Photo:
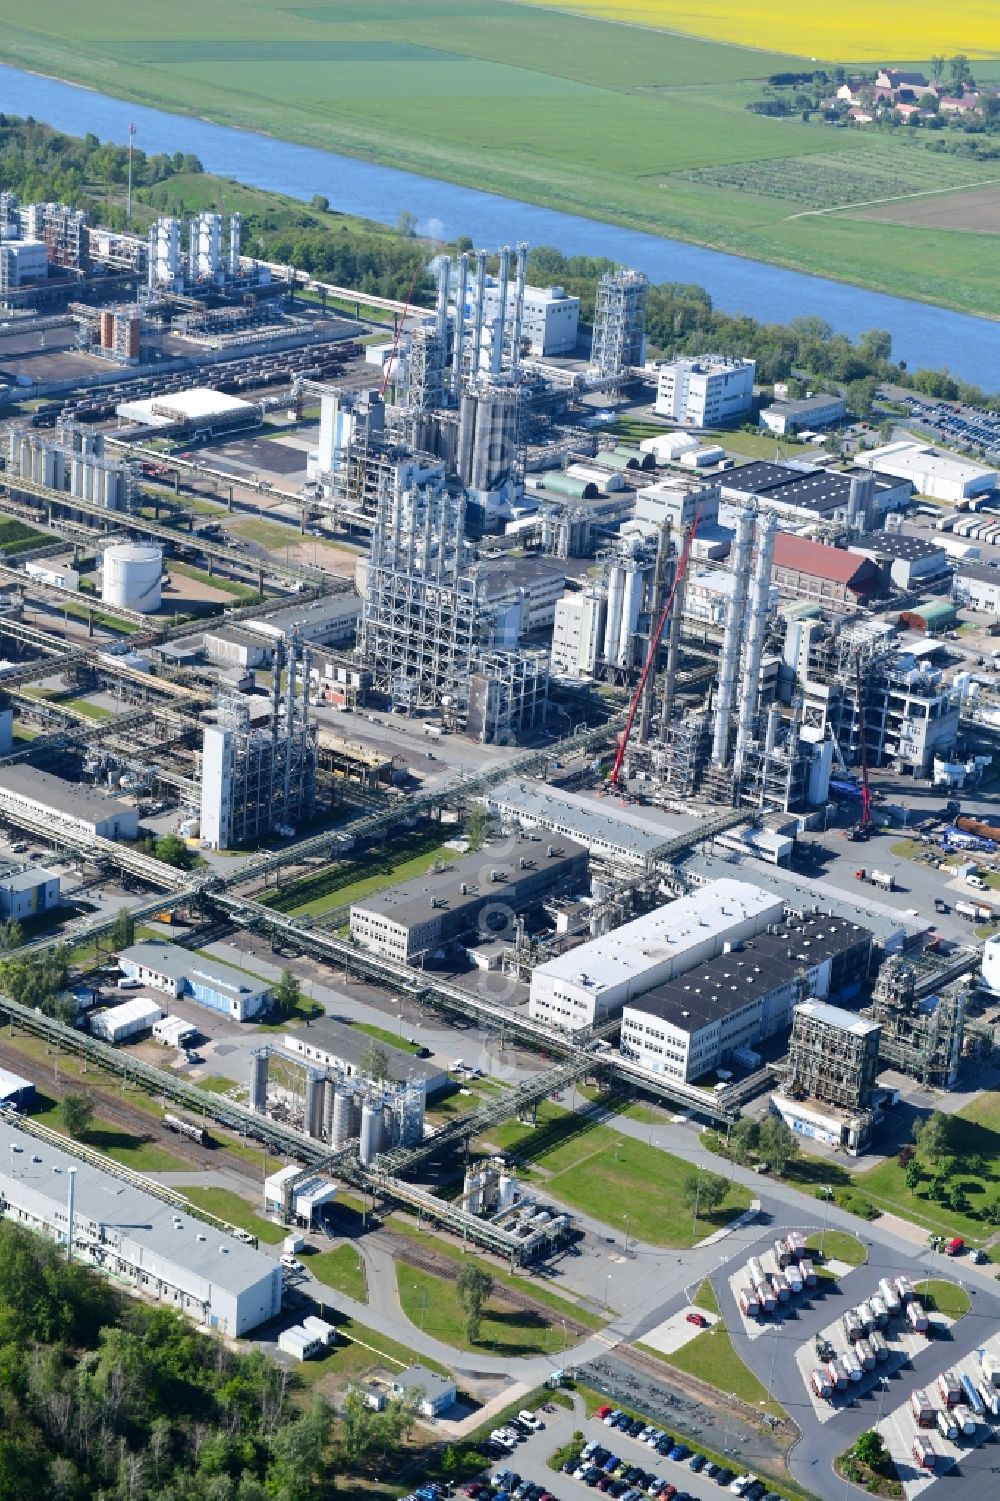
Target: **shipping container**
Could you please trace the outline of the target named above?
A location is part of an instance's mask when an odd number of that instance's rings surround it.
[[[945,1370],[938,1374],[935,1385],[939,1394],[949,1407],[955,1407],[962,1399],[962,1389],[959,1381],[953,1370]]]
[[[912,1414],[918,1427],[925,1428],[934,1426],[936,1409],[929,1399],[924,1390],[918,1389],[911,1394],[910,1402]]]
[[[913,1289],[912,1284],[906,1276],[900,1275],[893,1280],[900,1304],[903,1305],[907,1304],[913,1296]]]
[[[799,1262],[798,1267],[805,1289],[812,1289],[816,1287],[818,1282],[818,1277],[814,1266],[811,1260],[804,1258]]]
[[[879,1292],[885,1304],[890,1317],[897,1315],[901,1308],[901,1302],[898,1291],[894,1283],[889,1278],[882,1278],[879,1284]]]
[[[957,1422],[951,1412],[938,1410],[936,1414],[936,1426],[943,1437],[951,1441],[957,1441],[959,1434],[959,1430]]]
[[[881,1331],[875,1329],[868,1337],[870,1343],[874,1351],[877,1362],[888,1360],[890,1352],[889,1347],[885,1338]]]
[[[875,1351],[867,1338],[862,1338],[855,1342],[853,1349],[856,1357],[865,1372],[874,1369],[876,1362]]]
[[[927,1315],[921,1303],[913,1298],[906,1306],[906,1314],[907,1320],[914,1332],[924,1334],[928,1333],[929,1323]]]
[[[837,1391],[841,1391],[847,1388],[849,1379],[846,1367],[841,1358],[835,1358],[828,1363],[826,1368],[832,1383]]]
[[[953,1409],[953,1415],[963,1437],[971,1437],[975,1435],[977,1424],[974,1412],[964,1403],[960,1403]]]
[[[827,1371],[816,1367],[811,1374],[811,1383],[813,1390],[818,1397],[829,1400],[833,1396],[834,1386]]]

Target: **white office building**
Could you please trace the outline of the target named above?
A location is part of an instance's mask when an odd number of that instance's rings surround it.
[[[602,649],[607,611],[607,599],[600,590],[588,588],[581,592],[566,593],[556,602],[551,653],[551,669],[554,674],[587,678],[593,675]]]
[[[0,293],[47,279],[48,271],[48,255],[46,243],[39,240],[0,240]]]
[[[996,488],[1000,479],[997,472],[929,444],[913,440],[900,440],[881,447],[857,454],[854,460],[857,464],[886,475],[910,481],[918,494],[953,504],[988,492]]]
[[[577,343],[580,301],[578,297],[567,294],[561,286],[539,287],[525,286],[522,337],[527,341],[531,355],[537,358],[573,354]],[[494,284],[486,286],[484,300],[484,316],[487,321],[495,319],[499,308],[499,288]]]
[[[282,1277],[278,1262],[225,1232],[180,1211],[127,1179],[106,1171],[18,1128],[7,1116],[0,1119],[0,1192],[5,1217],[65,1246],[69,1229],[70,1183],[75,1175],[72,1239],[73,1259],[96,1267],[145,1298],[169,1304],[201,1324],[231,1338],[243,1336],[281,1311]]]
[[[700,427],[714,426],[737,420],[746,415],[752,407],[755,372],[755,361],[751,359],[728,359],[718,355],[696,358],[680,358],[658,367],[657,393],[654,409],[655,414],[685,424]]]
[[[721,953],[726,943],[734,944],[750,939],[784,917],[782,900],[747,882],[722,878],[536,967],[531,980],[529,1015],[568,1030],[578,1030],[617,1013],[631,1000]]]

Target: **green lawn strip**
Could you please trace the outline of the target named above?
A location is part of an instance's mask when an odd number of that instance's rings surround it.
[[[67,707],[73,708],[85,717],[96,720],[103,720],[114,716],[114,711],[100,705],[95,704],[84,698],[69,698],[62,701]]]
[[[720,1316],[721,1310],[710,1278],[705,1278],[698,1290],[693,1300],[694,1306],[713,1315]]]
[[[190,1170],[191,1162],[181,1158],[154,1143],[145,1141],[124,1131],[117,1125],[95,1111],[90,1125],[81,1140],[83,1144],[140,1173],[165,1173]],[[65,1136],[58,1102],[50,1096],[38,1093],[36,1097],[36,1107],[29,1111],[32,1119]]]
[[[282,1226],[273,1223],[253,1211],[244,1198],[231,1190],[210,1186],[187,1186],[181,1191],[191,1202],[221,1219],[254,1235],[261,1242],[276,1244],[283,1240],[286,1232]]]
[[[261,897],[264,904],[291,915],[319,915],[331,909],[350,904],[385,887],[425,873],[438,861],[449,864],[462,857],[441,844],[438,831],[425,831],[417,834],[409,833],[390,841],[383,850],[373,850],[355,859],[334,862],[317,872]]]
[[[679,1211],[683,1180],[693,1171],[689,1163],[601,1124],[595,1124],[548,1101],[541,1103],[535,1128],[513,1121],[489,1131],[489,1142],[506,1153],[540,1165],[546,1171],[545,1190],[566,1204],[647,1243],[687,1248],[714,1232],[750,1204],[749,1191],[734,1182],[721,1208],[709,1219],[701,1215],[694,1225],[686,1211]]]
[[[52,605],[53,611],[87,622],[92,619],[94,623],[107,629],[127,635],[136,633],[146,628],[135,623],[98,609],[66,600]]]
[[[1,518],[0,523],[0,554],[12,556],[22,551],[26,551],[53,541],[51,536],[41,532],[14,518]]]
[[[392,1229],[425,1246],[429,1249],[462,1265],[473,1263],[490,1275],[499,1288],[517,1288],[549,1308],[556,1314],[572,1319],[593,1330],[603,1328],[613,1314],[603,1317],[577,1305],[572,1299],[552,1290],[538,1279],[515,1276],[478,1257],[471,1255],[443,1238],[427,1234],[419,1229],[403,1215],[395,1215],[391,1222]]]
[[[928,1312],[937,1312],[952,1320],[958,1320],[968,1313],[971,1307],[971,1299],[969,1293],[962,1287],[950,1280],[935,1278],[930,1278],[915,1284],[914,1291]]]
[[[367,1281],[364,1264],[360,1255],[354,1246],[346,1244],[331,1250],[310,1255],[306,1260],[310,1274],[331,1288],[361,1303],[368,1303]]]
[[[726,451],[748,459],[781,460],[803,457],[803,451],[812,447],[800,443],[785,441],[763,431],[752,433],[740,430],[720,430],[711,435],[712,441],[723,447]]]
[[[235,1088],[235,1081],[219,1074],[204,1074],[197,1076],[196,1083],[199,1088],[210,1093],[224,1094]]]
[[[456,1296],[454,1281],[400,1262],[396,1264],[397,1289],[403,1313],[417,1329],[459,1350],[496,1354],[513,1358],[560,1352],[567,1344],[562,1332],[536,1313],[501,1304],[502,1295],[495,1291],[483,1311],[481,1330],[475,1345],[467,1339],[465,1316]]]
[[[263,597],[259,591],[251,586],[223,576],[217,573],[211,574],[207,571],[171,558],[169,564],[170,571],[176,572],[195,581],[233,596],[245,603],[258,603]]]
[[[637,1348],[663,1363],[685,1372],[715,1388],[724,1395],[734,1397],[752,1407],[772,1414],[780,1419],[786,1416],[783,1408],[768,1396],[767,1390],[736,1353],[724,1321],[720,1320],[708,1329],[704,1329],[682,1347],[666,1355],[652,1347],[639,1343]]]
[[[242,517],[227,526],[227,531],[247,540],[255,542],[271,551],[299,545],[309,540],[307,534],[301,533],[297,524],[285,525],[255,517]]]
[[[371,1348],[379,1358],[400,1369],[405,1369],[415,1364],[419,1364],[447,1378],[451,1373],[448,1368],[431,1357],[418,1353],[405,1345],[346,1316],[337,1317],[335,1311],[327,1310],[323,1315],[336,1324],[339,1333],[343,1336]]]
[[[824,1231],[816,1232],[809,1235],[806,1240],[807,1250],[818,1251],[822,1240],[824,1261],[837,1260],[853,1267],[864,1264],[868,1260],[867,1250],[852,1233],[828,1228]]]
[[[369,1023],[353,1021],[350,1024],[354,1030],[360,1031],[371,1037],[392,1047],[411,1053],[416,1053],[421,1045],[417,1043],[412,1043],[388,1029]]]

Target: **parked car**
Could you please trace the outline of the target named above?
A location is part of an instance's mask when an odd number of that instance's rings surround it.
[[[697,1474],[702,1471],[706,1464],[706,1459],[704,1455],[695,1453],[689,1462],[689,1469]]]
[[[708,1321],[704,1315],[698,1312],[691,1311],[686,1316],[686,1321],[700,1328],[707,1327]]]

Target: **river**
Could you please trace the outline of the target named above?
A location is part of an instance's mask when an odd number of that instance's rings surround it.
[[[1000,324],[961,313],[615,226],[247,131],[143,107],[67,83],[0,65],[0,110],[31,116],[77,137],[91,130],[102,139],[125,143],[130,120],[137,126],[136,144],[148,153],[194,153],[209,172],[306,201],[318,193],[327,196],[334,209],[392,224],[404,210],[416,215],[419,232],[448,240],[464,234],[486,248],[518,240],[555,246],[565,253],[608,257],[644,271],[653,281],[679,281],[705,286],[719,309],[780,323],[801,315],[817,315],[851,338],[870,328],[886,328],[892,335],[893,356],[910,367],[943,368],[990,391],[1000,391]]]

